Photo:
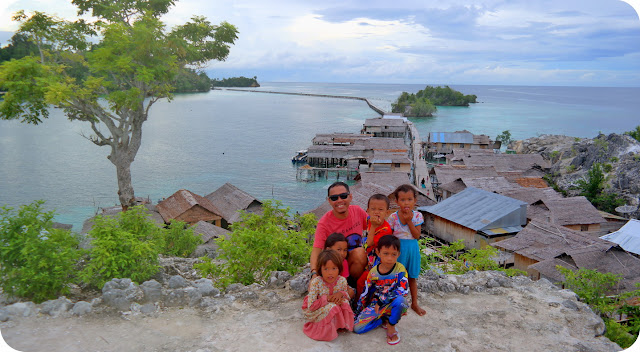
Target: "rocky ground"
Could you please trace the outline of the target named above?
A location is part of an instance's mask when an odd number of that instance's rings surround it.
[[[576,180],[586,177],[587,173],[594,163],[600,163],[611,167],[610,171],[606,172],[607,182],[606,192],[616,193],[627,201],[628,205],[638,206],[640,199],[640,142],[627,135],[611,134],[607,135],[601,134],[592,139],[571,137],[560,135],[542,135],[538,137],[513,142],[509,146],[518,153],[537,153],[541,155],[552,163],[550,173],[555,183],[571,195],[576,195],[580,192],[572,188],[576,185]],[[640,215],[640,211],[636,210],[631,216],[637,219]]]
[[[0,328],[2,336],[9,345],[20,351],[196,351],[335,351],[386,350],[423,351],[620,351],[619,347],[603,336],[604,324],[573,292],[559,289],[545,280],[534,282],[525,277],[509,278],[498,272],[472,272],[459,276],[428,273],[419,279],[420,303],[427,311],[427,317],[420,317],[410,311],[398,325],[402,340],[399,346],[386,346],[385,331],[380,329],[361,335],[345,332],[332,342],[313,341],[302,333],[303,317],[300,308],[308,280],[306,271],[292,278],[287,272],[273,273],[268,285],[230,285],[224,293],[214,288],[209,280],[167,274],[138,286],[127,279],[113,279],[98,297],[75,302],[64,298],[39,304],[6,302],[0,309]]]

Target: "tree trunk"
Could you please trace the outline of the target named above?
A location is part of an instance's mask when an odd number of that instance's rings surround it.
[[[116,166],[118,186],[118,192],[119,200],[121,204],[123,211],[127,211],[129,207],[135,205],[135,199],[134,190],[132,186],[130,167],[133,160],[128,158],[113,158],[112,163]]]

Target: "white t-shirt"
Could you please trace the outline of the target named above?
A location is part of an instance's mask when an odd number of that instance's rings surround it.
[[[400,239],[415,239],[411,233],[408,224],[403,224],[400,220],[398,216],[398,212],[394,212],[396,213],[391,214],[387,220],[391,227],[393,231],[393,235]],[[424,219],[422,213],[418,211],[413,211],[413,215],[412,220],[414,226],[419,228],[424,223]]]

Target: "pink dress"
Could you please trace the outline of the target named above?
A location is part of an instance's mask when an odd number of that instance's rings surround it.
[[[308,322],[304,324],[303,331],[306,335],[315,340],[324,341],[332,341],[338,336],[337,329],[346,329],[352,332],[354,324],[354,315],[348,303],[349,298],[347,290],[347,283],[345,277],[339,276],[337,280],[332,284],[328,284],[321,277],[317,277],[311,281],[308,294],[305,298],[302,305],[303,313]],[[341,292],[346,299],[339,305],[327,301],[328,296],[335,292]]]

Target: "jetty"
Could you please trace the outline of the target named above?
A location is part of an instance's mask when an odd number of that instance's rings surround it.
[[[320,94],[308,93],[287,92],[271,91],[249,89],[227,88],[222,88],[216,87],[215,90],[224,90],[244,92],[260,93],[275,94],[292,95],[303,96],[318,97],[329,98],[344,99],[359,100],[366,102],[369,107],[376,112],[382,115],[389,113],[384,110],[371,103],[367,98],[351,96],[333,95]]]
[[[370,108],[382,116],[366,120],[359,134],[336,133],[332,134],[317,134],[307,152],[307,165],[299,167],[296,172],[296,180],[312,182],[321,179],[338,179],[354,180],[360,172],[377,171],[393,172],[402,171],[409,175],[409,181],[417,187],[423,195],[430,199],[435,200],[426,163],[423,157],[422,144],[419,133],[413,123],[399,114],[393,114],[375,105],[368,98],[353,96],[261,90],[254,89],[224,88],[216,87],[215,90],[224,90],[242,92],[274,94],[340,99],[360,100],[365,102]]]

